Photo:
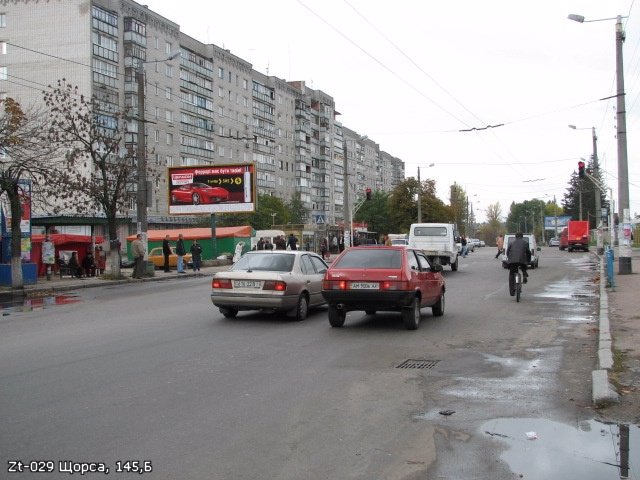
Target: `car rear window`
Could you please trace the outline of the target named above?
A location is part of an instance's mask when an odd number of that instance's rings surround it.
[[[336,268],[368,268],[391,269],[397,269],[401,267],[403,250],[366,249],[364,250],[350,249],[334,264]]]
[[[414,236],[438,236],[447,237],[447,227],[436,227],[430,226],[428,227],[415,227],[413,232]]]
[[[243,256],[236,262],[232,268],[233,271],[248,271],[246,270],[259,271],[291,272],[295,259],[294,255],[270,253],[254,254],[249,253]]]

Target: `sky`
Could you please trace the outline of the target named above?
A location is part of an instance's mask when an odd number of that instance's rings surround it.
[[[488,0],[458,0],[454,2],[414,0],[245,0],[241,2],[212,2],[208,0],[145,0],[147,7],[180,25],[181,31],[202,42],[215,44],[252,63],[255,70],[290,81],[299,80],[334,97],[341,124],[377,142],[382,150],[405,161],[407,176],[435,179],[439,198],[448,203],[449,187],[455,182],[466,191],[478,220],[483,221],[487,206],[499,203],[504,220],[512,203],[537,198],[560,203],[579,160],[592,155],[592,126],[596,130],[598,155],[607,186],[612,188],[614,200],[618,205],[618,166],[615,98],[602,100],[615,94],[615,17],[621,14],[627,37],[623,48],[626,100],[629,192],[631,216],[640,213],[640,3],[633,0]],[[580,23],[567,19],[568,14],[581,14],[588,20],[608,20]]]

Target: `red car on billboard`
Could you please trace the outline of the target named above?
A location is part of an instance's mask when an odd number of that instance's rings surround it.
[[[171,191],[171,203],[186,203],[195,205],[225,202],[229,200],[229,191],[224,188],[220,187],[211,186],[204,183],[190,183],[178,186]]]

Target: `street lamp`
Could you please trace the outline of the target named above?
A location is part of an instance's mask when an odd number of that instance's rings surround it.
[[[277,215],[277,213],[275,212],[270,214],[272,217],[272,228],[275,224],[275,218]]]
[[[623,225],[630,223],[628,170],[626,128],[626,116],[622,46],[625,36],[621,19],[628,17],[619,15],[615,17],[616,51],[616,82],[617,86],[616,97],[617,101],[616,108],[618,168],[618,206],[619,218]],[[632,274],[632,267],[630,239],[625,238],[624,242],[619,236],[619,274]],[[613,20],[613,17],[586,21],[584,16],[573,14],[569,14],[569,19],[580,23]]]
[[[421,199],[421,185],[420,170],[420,166],[418,166],[417,175],[418,185],[417,200],[418,214],[418,218],[417,222],[422,223]],[[435,163],[431,163],[426,167],[431,168],[429,167],[434,167]]]
[[[144,272],[147,273],[148,249],[148,227],[147,206],[148,208],[150,190],[147,179],[146,135],[145,128],[145,82],[143,65],[149,63],[163,63],[174,59],[181,54],[179,50],[167,58],[162,60],[152,61],[145,61],[139,60],[136,69],[135,75],[137,84],[138,114],[137,157],[137,190],[136,194],[137,224],[137,233],[141,234],[145,252],[144,261]]]
[[[602,225],[601,192],[599,186],[594,184],[594,190],[597,236],[597,251],[601,256],[604,252],[603,244]],[[576,130],[591,130],[592,134],[593,164],[593,178],[600,180],[599,171],[599,166],[597,152],[597,139],[595,127],[587,128],[579,128],[574,125],[568,125],[569,128]]]

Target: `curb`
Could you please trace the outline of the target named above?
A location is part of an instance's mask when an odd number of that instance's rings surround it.
[[[599,321],[598,360],[597,370],[592,371],[592,400],[595,405],[599,406],[619,402],[619,395],[609,381],[608,375],[609,371],[613,366],[612,338],[610,332],[610,325],[608,313],[609,309],[608,304],[608,296],[606,288],[606,282],[605,261],[604,256],[600,256],[600,298]]]

